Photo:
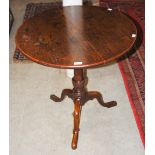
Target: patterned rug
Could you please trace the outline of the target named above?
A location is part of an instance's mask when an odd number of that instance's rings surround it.
[[[143,144],[145,144],[145,63],[145,46],[144,48],[145,42],[144,43],[145,38],[144,36],[145,32],[143,31],[145,31],[144,27],[145,23],[144,16],[145,18],[145,5],[143,2],[139,2],[131,1],[126,2],[115,0],[101,0],[100,2],[100,6],[105,7],[109,7],[114,9],[118,9],[124,12],[130,16],[134,21],[137,26],[138,30],[138,34],[139,38],[138,38],[134,48],[131,50],[132,55],[130,54],[121,59],[123,59],[124,60],[118,62],[119,67],[123,77],[126,89],[131,105],[135,118],[139,131]]]
[[[118,9],[126,13],[134,19],[136,24],[138,28],[139,38],[136,44],[136,45],[131,52],[134,54],[124,57],[126,58],[122,58],[123,60],[118,63],[120,69],[124,80],[125,85],[131,105],[136,121],[140,134],[143,143],[144,145],[145,122],[144,124],[145,115],[144,104],[145,98],[144,94],[145,72],[144,62],[145,58],[144,51],[145,50],[144,45],[144,3],[133,0],[128,1],[128,2],[116,0],[100,0],[100,6],[108,8],[109,7],[114,9]],[[46,10],[51,9],[54,7],[62,7],[62,3],[58,2],[54,3],[31,3],[27,5],[25,13],[24,20],[25,20],[32,17],[37,14],[39,14]],[[33,62],[28,60],[27,59],[27,58],[21,54],[19,50],[17,48],[15,51],[14,58],[14,62],[23,62],[21,63],[29,62]]]

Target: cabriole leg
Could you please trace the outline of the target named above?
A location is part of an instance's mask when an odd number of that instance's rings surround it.
[[[72,149],[76,149],[77,147],[78,137],[79,131],[80,117],[81,111],[80,100],[75,100],[74,103],[74,114],[73,112],[74,120],[74,127],[73,132],[72,145],[71,143]]]

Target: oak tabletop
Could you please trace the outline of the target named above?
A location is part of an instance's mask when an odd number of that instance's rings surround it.
[[[131,19],[130,19],[124,14],[118,10],[106,9],[100,7],[92,6],[69,6],[71,7],[54,8],[50,10],[44,12],[25,21],[19,28],[16,34],[16,44],[18,49],[27,57],[33,61],[46,66],[62,68],[86,68],[106,64],[110,62],[115,61],[120,57],[129,51],[132,47],[136,39],[137,34],[137,30],[135,25]]]

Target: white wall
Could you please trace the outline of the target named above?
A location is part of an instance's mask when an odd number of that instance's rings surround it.
[[[76,5],[82,5],[82,0],[63,0],[63,6],[67,6]]]

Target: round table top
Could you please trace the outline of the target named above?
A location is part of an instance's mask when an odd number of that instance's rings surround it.
[[[137,34],[137,30],[135,24],[124,14],[119,11],[110,9],[104,9],[99,7],[91,6],[70,6],[72,7],[55,8],[44,12],[25,21],[20,27],[17,32],[16,37],[16,44],[18,49],[27,57],[33,61],[41,64],[53,67],[66,68],[82,68],[95,66],[108,63],[117,60],[121,56],[130,50],[134,43],[136,39]]]

